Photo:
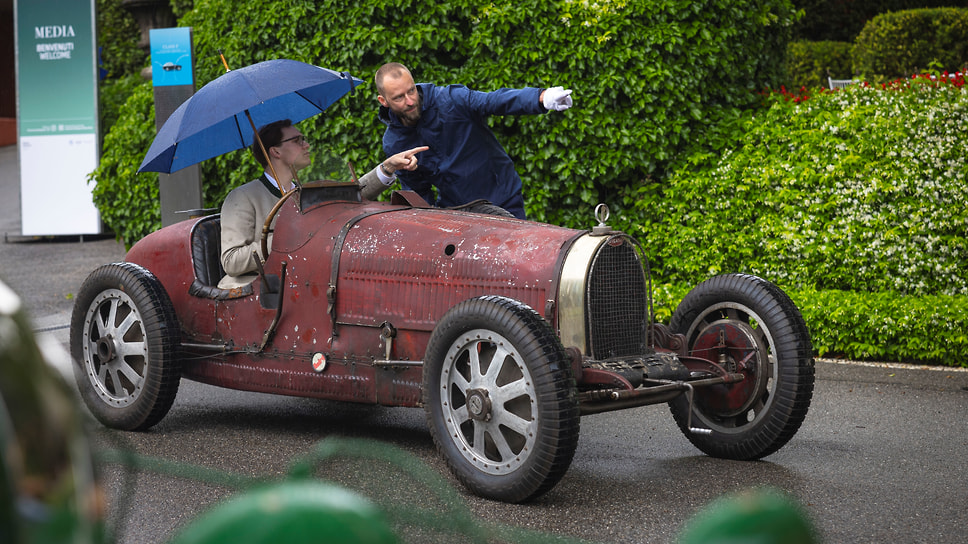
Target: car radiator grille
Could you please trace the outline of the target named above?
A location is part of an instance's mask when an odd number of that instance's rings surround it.
[[[593,359],[600,360],[643,354],[646,347],[646,328],[649,322],[651,304],[646,272],[635,245],[628,237],[614,236],[600,247],[593,259],[589,271],[586,298],[587,303],[586,326],[589,336],[588,341]]]

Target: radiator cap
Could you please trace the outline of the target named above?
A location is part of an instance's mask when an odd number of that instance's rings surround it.
[[[595,217],[598,222],[597,226],[593,227],[592,231],[592,235],[601,236],[612,234],[613,230],[605,222],[610,218],[610,212],[607,206],[603,203],[599,203],[595,209]]]

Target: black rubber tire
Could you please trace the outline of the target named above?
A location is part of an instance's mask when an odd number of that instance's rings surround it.
[[[437,448],[458,480],[472,492],[486,498],[507,502],[524,502],[536,498],[556,486],[570,465],[579,439],[580,419],[576,385],[564,349],[548,323],[527,305],[505,297],[485,296],[464,301],[447,312],[434,329],[428,345],[423,376],[423,398],[429,426]],[[470,416],[474,406],[483,407],[476,419]]]
[[[181,369],[178,353],[180,331],[172,303],[160,282],[146,268],[130,263],[113,263],[96,268],[84,282],[75,300],[71,323],[70,339],[75,378],[82,398],[94,416],[107,427],[123,430],[145,430],[159,422],[170,410],[178,391]]]
[[[744,341],[734,344],[728,358],[730,363],[744,365],[743,360],[752,354],[752,364],[742,371],[748,378],[739,384],[696,388],[691,422],[693,427],[711,429],[710,435],[689,432],[689,399],[684,395],[670,402],[671,411],[680,429],[695,446],[710,456],[739,460],[759,459],[778,450],[795,435],[805,418],[812,398],[815,378],[815,369],[811,339],[802,315],[788,296],[772,283],[751,275],[729,274],[714,277],[700,284],[685,297],[673,314],[669,328],[686,336],[686,346],[691,355],[717,360],[713,355],[696,347],[708,346],[713,335],[734,333]],[[742,342],[754,348],[745,349]]]
[[[511,212],[497,205],[487,202],[479,202],[466,207],[459,207],[461,211],[499,216],[512,218],[516,217]]]

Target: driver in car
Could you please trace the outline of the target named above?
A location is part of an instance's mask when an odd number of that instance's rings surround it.
[[[256,141],[249,148],[264,170],[260,177],[234,189],[226,196],[221,209],[221,262],[226,274],[219,282],[218,287],[224,289],[238,288],[252,282],[257,276],[257,259],[264,222],[270,211],[283,195],[294,188],[294,174],[311,164],[310,144],[290,120],[286,119],[267,124],[259,129],[259,136],[269,157],[265,156]],[[417,166],[417,154],[429,148],[424,146],[407,150],[391,156],[359,179],[362,198],[372,200],[393,183],[397,170],[414,170]],[[271,247],[273,237],[270,232],[267,244]],[[280,179],[274,179],[273,171]]]

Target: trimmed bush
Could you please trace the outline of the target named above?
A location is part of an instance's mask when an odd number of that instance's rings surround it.
[[[797,9],[803,10],[805,14],[795,27],[795,39],[811,41],[830,41],[853,42],[868,21],[879,14],[906,10],[941,7],[968,7],[966,0],[797,0],[793,3]]]
[[[893,292],[866,293],[853,291],[802,289],[804,290],[785,290],[800,310],[807,324],[817,356],[858,360],[890,361],[968,367],[968,296],[929,295],[920,297],[900,295]],[[660,284],[654,286],[656,321],[668,324],[677,305],[695,285]]]
[[[844,291],[822,291],[807,290],[788,293],[800,309],[811,332],[813,343],[819,356],[864,360],[911,362],[968,367],[968,296],[931,295],[918,297],[899,295],[893,292],[863,293]]]
[[[948,8],[938,8],[885,13],[874,17],[864,28],[856,40],[851,53],[854,73],[863,74],[868,81],[881,82],[930,70],[955,72],[968,66],[968,9]]]
[[[100,82],[98,90],[99,94],[99,101],[100,127],[103,133],[109,132],[131,94],[144,84],[144,78],[139,74],[132,74]]]
[[[815,309],[808,320],[819,351],[857,357],[889,357],[897,360],[968,361],[963,341],[937,335],[964,322],[964,316],[954,319],[968,292],[968,166],[964,152],[968,145],[968,133],[960,128],[968,124],[968,89],[919,77],[888,87],[857,85],[833,92],[825,91],[798,103],[774,94],[770,110],[749,115],[736,147],[721,156],[699,155],[667,182],[642,187],[630,200],[629,224],[619,225],[646,242],[657,284],[694,285],[714,274],[745,271],[775,282],[789,292],[808,293],[797,302]],[[862,308],[845,313],[844,306],[877,308],[881,318],[865,317]],[[886,330],[890,323],[900,324],[894,333]],[[916,320],[933,325],[913,325]]]
[[[852,79],[850,51],[851,53],[851,43],[830,41],[812,42],[790,42],[787,51],[787,70],[791,89],[826,87],[828,83],[828,77],[836,79]]]
[[[129,246],[140,238],[125,238],[132,233],[149,233],[159,228],[161,215],[158,179],[157,175],[148,176],[136,174],[144,154],[133,154],[129,150],[140,148],[147,151],[155,134],[155,127],[153,111],[153,93],[150,84],[141,83],[129,94],[122,111],[121,117],[104,137],[103,149],[98,169],[93,173],[102,181],[97,183],[92,190],[94,204],[99,208],[103,222],[114,230],[115,234]],[[132,180],[131,185],[121,187],[115,180]],[[112,180],[108,184],[102,180]]]
[[[685,168],[666,183],[640,189],[634,204],[636,223],[627,227],[651,241],[654,269],[662,279],[675,283],[695,283],[712,274],[723,272],[749,272],[793,288],[807,286],[822,290],[889,291],[913,295],[968,294],[968,211],[968,168],[964,151],[968,146],[968,132],[958,129],[968,123],[968,90],[918,79],[887,89],[856,85],[834,92],[825,91],[799,104],[779,98],[768,111],[748,116],[741,142],[722,156],[694,156],[695,167]]]

